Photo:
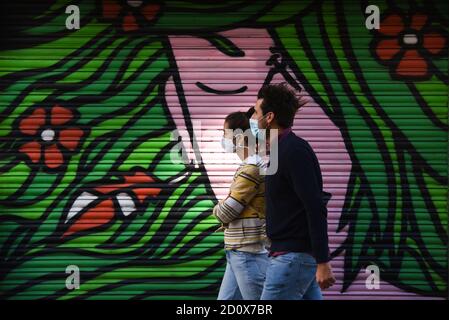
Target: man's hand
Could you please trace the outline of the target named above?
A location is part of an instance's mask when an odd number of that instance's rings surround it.
[[[324,290],[330,287],[334,284],[336,280],[334,276],[329,262],[325,263],[321,263],[317,265],[316,279],[321,289]]]

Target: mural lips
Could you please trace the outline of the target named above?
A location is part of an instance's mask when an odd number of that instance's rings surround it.
[[[63,238],[82,232],[89,231],[106,226],[115,218],[119,219],[123,219],[131,215],[144,211],[148,203],[148,198],[155,198],[160,194],[161,188],[154,187],[155,179],[142,171],[135,171],[134,173],[122,176],[120,180],[125,181],[120,183],[111,180],[107,181],[103,180],[96,185],[79,191],[77,195],[71,203],[70,208],[65,218],[65,222],[66,227],[62,237]]]

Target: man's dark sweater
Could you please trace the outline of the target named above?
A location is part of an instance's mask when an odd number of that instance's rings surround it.
[[[327,224],[327,210],[323,198],[323,182],[318,160],[313,150],[307,141],[295,135],[292,131],[288,130],[279,140],[278,149],[278,171],[273,175],[267,175],[265,188],[266,204],[266,232],[271,241],[271,252],[304,252],[312,254],[318,263],[330,261],[328,245]]]

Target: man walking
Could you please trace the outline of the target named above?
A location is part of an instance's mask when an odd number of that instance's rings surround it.
[[[318,160],[311,146],[304,140],[293,133],[291,129],[295,114],[301,104],[293,91],[285,84],[278,84],[265,86],[259,91],[254,113],[250,121],[251,130],[260,140],[265,138],[262,129],[266,129],[268,144],[278,143],[278,170],[272,175],[267,175],[265,179],[266,215],[266,232],[271,243],[269,255],[270,261],[261,298],[262,300],[289,299],[322,299],[321,289],[325,289],[333,285],[335,279],[331,270],[327,231],[327,213],[326,204],[323,198],[323,185],[321,172]],[[279,134],[270,134],[275,128]],[[270,162],[276,160],[270,158]]]

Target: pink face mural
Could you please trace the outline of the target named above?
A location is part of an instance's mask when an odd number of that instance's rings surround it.
[[[228,113],[239,111],[245,111],[255,104],[258,90],[266,83],[275,83],[288,81],[283,73],[276,73],[267,81],[272,65],[266,62],[274,55],[270,49],[275,45],[268,32],[264,29],[241,28],[218,33],[234,44],[243,53],[238,56],[231,56],[218,49],[208,39],[190,36],[170,36],[170,42],[176,63],[178,67],[180,80],[185,101],[179,101],[179,88],[175,88],[173,79],[167,84],[166,97],[171,114],[183,140],[184,148],[190,152],[189,158],[194,161],[195,156],[192,150],[192,140],[186,132],[187,124],[185,120],[186,112],[181,106],[186,104],[188,116],[193,124],[201,159],[207,172],[211,185],[217,199],[225,197],[239,161],[235,154],[223,153],[220,143],[224,119]],[[347,230],[337,231],[351,170],[351,160],[340,131],[334,123],[308,93],[303,89],[301,93],[308,103],[297,113],[292,130],[298,135],[309,141],[318,156],[323,175],[324,189],[333,195],[328,205],[329,213],[329,233],[331,252],[337,249],[346,238]],[[355,294],[368,290],[365,285],[367,274],[361,271],[351,287],[341,294],[343,275],[343,253],[333,259],[332,263],[337,279],[337,284],[325,293],[326,297],[351,298]],[[408,298],[413,295],[381,281],[380,285],[383,290],[391,291],[393,296]],[[287,69],[291,83],[292,78],[302,88],[291,70]],[[375,291],[372,298],[376,298]]]

